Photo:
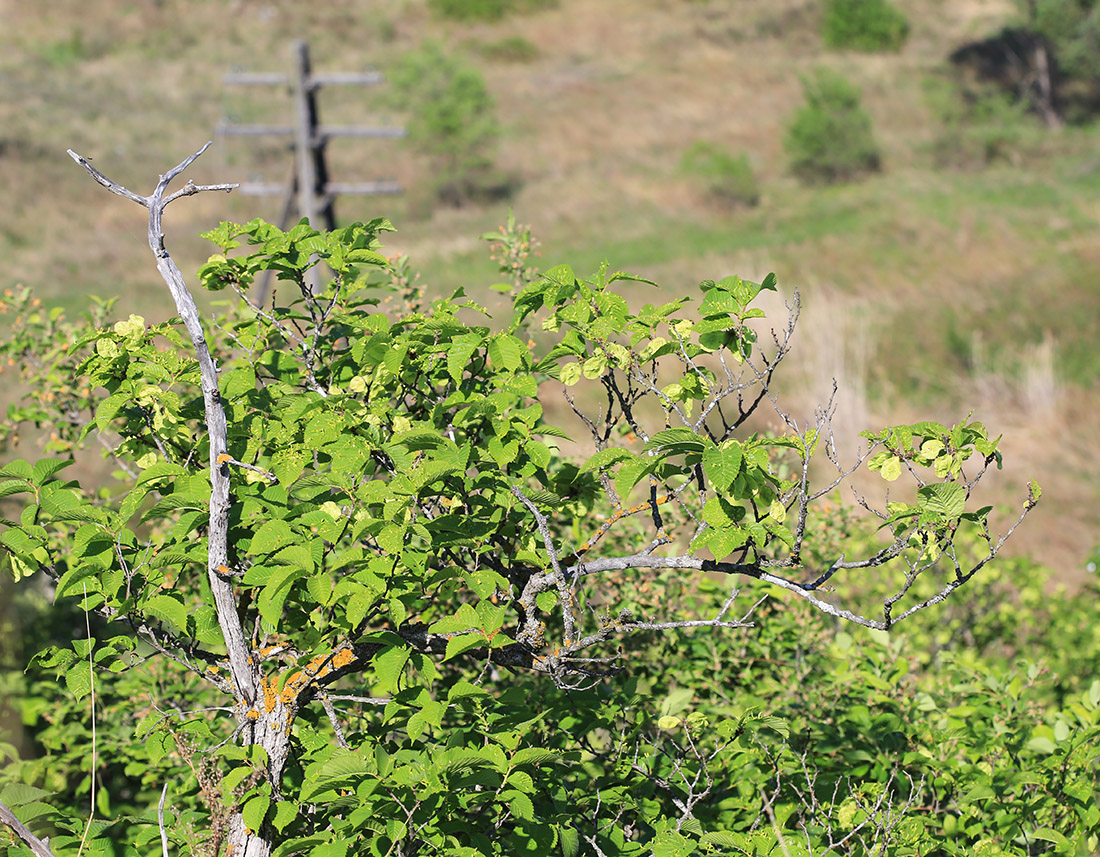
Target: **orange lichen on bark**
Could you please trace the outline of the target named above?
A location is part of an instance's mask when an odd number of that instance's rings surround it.
[[[646,501],[631,507],[625,508],[620,506],[602,525],[597,533],[591,538],[579,546],[573,555],[578,556],[588,551],[609,531],[612,526],[622,519],[639,513],[653,507],[651,501]],[[672,495],[664,495],[656,499],[655,504],[659,506],[667,503],[672,499]]]
[[[263,676],[261,679],[261,687],[264,703],[264,708],[265,712],[269,712],[273,711],[279,699],[279,695],[277,687],[277,676]]]
[[[300,670],[294,672],[286,681],[278,698],[285,705],[289,705],[295,701],[310,683],[354,662],[356,657],[352,649],[345,646],[333,652],[315,656]]]

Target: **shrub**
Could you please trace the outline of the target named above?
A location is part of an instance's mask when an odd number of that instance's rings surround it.
[[[962,169],[982,168],[999,161],[1015,162],[1019,158],[1029,126],[1036,124],[1027,117],[1027,104],[989,85],[972,84],[932,77],[925,86],[926,98],[938,121],[939,129],[930,146],[935,166]]]
[[[528,63],[538,58],[539,54],[538,47],[531,41],[521,36],[516,35],[478,45],[477,49],[480,54],[488,59],[501,62],[520,63]]]
[[[449,204],[458,205],[496,194],[501,181],[494,171],[492,153],[500,133],[492,97],[479,71],[448,54],[436,43],[428,42],[415,51],[405,54],[388,75],[393,85],[393,95],[408,114],[407,126],[410,142],[433,161],[432,189],[437,198]]]
[[[828,70],[820,70],[802,81],[807,104],[799,109],[788,127],[784,143],[794,173],[807,182],[840,182],[880,169],[880,154],[872,132],[870,117],[862,106],[859,90],[839,74]]]
[[[735,156],[717,146],[700,141],[693,144],[684,152],[681,161],[681,168],[685,173],[702,180],[710,197],[720,204],[731,207],[742,205],[753,206],[759,202],[759,190],[757,181],[746,153]]]
[[[515,277],[511,317],[495,330],[462,291],[408,308],[391,300],[410,280],[379,252],[384,218],[320,234],[304,220],[287,232],[260,221],[224,224],[204,234],[218,249],[197,274],[204,287],[241,298],[206,325],[160,231],[164,205],[201,187],[166,195],[168,186],[202,151],[164,174],[150,197],[125,194],[148,208],[150,244],[179,313],[168,321],[69,322],[13,293],[0,355],[18,364],[27,392],[5,423],[38,423],[62,457],[0,466],[0,496],[22,502],[0,538],[21,591],[43,580],[71,615],[37,653],[24,687],[44,758],[26,761],[0,742],[0,824],[12,805],[50,845],[11,825],[41,855],[119,854],[165,851],[177,855],[451,855],[596,854],[648,857],[714,852],[776,854],[785,839],[815,853],[935,853],[939,844],[904,815],[928,804],[923,775],[941,748],[903,674],[912,656],[900,644],[850,657],[830,621],[836,617],[884,631],[951,595],[992,561],[1003,544],[970,492],[1001,455],[984,424],[923,422],[866,433],[860,461],[895,486],[865,505],[877,515],[871,535],[824,537],[819,499],[851,474],[838,460],[826,407],[806,425],[784,413],[773,396],[773,374],[788,352],[798,310],[758,349],[759,297],[777,281],[703,280],[697,295],[631,309],[619,285],[642,279],[603,267],[583,280],[565,265],[527,276],[528,231],[513,223],[495,240]],[[1026,755],[1044,754],[1044,801],[1030,801],[1033,779],[1012,779],[1020,820],[1082,836],[1090,822],[1087,749],[1100,685]],[[109,490],[61,476],[92,431],[119,468]],[[977,718],[940,695],[945,730],[967,729],[1004,751],[991,690]],[[961,786],[937,781],[935,820],[988,762],[948,750]],[[848,574],[881,593],[867,614],[837,606],[833,590]],[[247,288],[263,270],[279,271],[279,287],[263,307],[248,301]],[[750,434],[745,426],[759,408],[773,408],[782,433]],[[782,635],[744,643],[756,610]],[[788,593],[800,606],[788,613],[760,604],[766,591]],[[797,732],[753,696],[781,688],[772,703],[799,720]],[[1025,715],[1011,736],[1014,760],[1036,719]],[[315,291],[309,271],[323,260],[335,274]],[[589,448],[577,459],[557,441],[572,436]],[[1019,836],[1019,824],[996,816],[998,836]],[[1003,785],[986,777],[975,811]],[[985,829],[978,813],[964,830],[968,843]],[[543,408],[564,386],[570,408]],[[166,823],[152,808],[170,790]],[[1068,734],[1073,753],[1046,752]],[[123,190],[75,155],[102,185]],[[1017,524],[1039,498],[1032,485]],[[1058,786],[1078,801],[1067,816]],[[899,836],[911,849],[886,852]],[[833,637],[840,658],[823,656]]]
[[[429,6],[433,12],[441,17],[462,21],[495,21],[514,11],[523,12],[556,7],[559,0],[429,0]]]
[[[826,0],[822,31],[823,40],[828,47],[835,49],[847,49],[870,52],[899,50],[908,36],[908,24],[904,15],[887,0]]]

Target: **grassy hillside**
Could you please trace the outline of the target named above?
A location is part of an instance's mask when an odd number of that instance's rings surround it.
[[[51,4],[4,4],[0,76],[8,95],[0,106],[0,175],[6,202],[0,214],[1,286],[27,282],[46,300],[79,308],[88,294],[113,295],[151,318],[171,312],[145,246],[143,211],[98,189],[63,153],[69,146],[136,191],[149,192],[157,174],[211,138],[219,118],[264,122],[288,121],[289,101],[278,91],[226,89],[220,79],[228,70],[287,71],[292,38],[307,38],[318,70],[382,69],[429,37],[478,64],[493,94],[504,132],[495,161],[517,184],[512,199],[489,207],[432,208],[427,190],[431,166],[401,142],[336,141],[330,151],[333,176],[346,181],[396,176],[410,191],[401,199],[341,198],[337,211],[342,220],[387,213],[399,227],[391,249],[408,253],[433,291],[462,286],[489,301],[494,266],[475,237],[502,222],[510,205],[542,240],[545,265],[567,260],[581,272],[605,260],[687,292],[703,277],[776,271],[787,293],[799,289],[805,301],[801,359],[789,382],[795,406],[807,411],[835,375],[847,391],[839,419],[851,434],[864,424],[928,415],[959,418],[969,409],[1006,432],[1008,501],[1031,475],[1045,485],[1044,503],[1019,542],[1071,580],[1100,538],[1100,468],[1090,450],[1097,437],[1100,313],[1100,133],[1091,127],[1052,134],[1025,120],[1014,125],[1006,157],[985,168],[964,171],[938,168],[934,154],[948,138],[930,93],[952,49],[999,27],[1014,14],[1011,0],[907,0],[911,35],[901,53],[877,56],[827,52],[820,42],[817,0],[561,0],[558,6],[486,23],[454,23],[432,16],[424,0],[332,0],[323,4],[214,0],[59,1]],[[800,77],[820,65],[840,70],[860,87],[883,152],[884,172],[855,185],[805,188],[789,174],[782,147],[783,127],[802,100]],[[731,211],[714,205],[679,165],[683,150],[698,140],[748,154],[763,195],[758,207]],[[209,251],[196,234],[222,219],[278,218],[278,200],[207,195],[177,203],[166,220],[170,243],[184,272],[196,269]],[[280,142],[228,140],[196,165],[195,181],[284,180],[291,160]],[[378,90],[332,88],[321,93],[322,117],[335,125],[403,119]]]

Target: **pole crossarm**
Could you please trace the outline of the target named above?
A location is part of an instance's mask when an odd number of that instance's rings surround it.
[[[377,85],[385,82],[385,77],[380,72],[366,71],[362,72],[347,72],[313,73],[307,79],[306,84],[309,89],[314,90],[326,85]],[[223,76],[223,83],[227,85],[290,85],[291,77],[282,73],[244,72],[236,72]]]
[[[314,131],[316,142],[322,142],[334,137],[402,138],[408,133],[405,128],[398,126],[318,126]],[[291,125],[239,124],[223,122],[218,124],[218,134],[225,136],[294,136],[297,128]]]
[[[404,190],[398,182],[392,181],[377,181],[375,182],[343,183],[329,182],[323,187],[323,196],[350,195],[394,195],[399,194]],[[256,182],[240,184],[240,194],[248,196],[285,196],[292,191],[292,187],[285,184]]]
[[[271,136],[291,138],[295,165],[287,183],[250,182],[241,184],[241,194],[252,196],[282,196],[284,200],[279,226],[282,230],[288,227],[292,213],[296,212],[298,218],[306,218],[315,228],[332,230],[336,228],[334,208],[335,198],[340,195],[400,194],[403,189],[397,181],[331,182],[324,149],[331,139],[340,137],[396,139],[406,136],[406,129],[395,126],[327,126],[320,123],[316,92],[325,85],[376,85],[385,82],[384,76],[377,71],[314,73],[311,68],[308,44],[302,39],[293,44],[294,65],[292,74],[257,72],[234,72],[223,77],[226,85],[271,85],[288,87],[293,98],[294,112],[293,124],[232,123],[222,119],[217,125],[218,138]],[[270,284],[270,271],[259,282],[259,303],[263,302]],[[309,271],[311,292],[319,287],[317,267]]]

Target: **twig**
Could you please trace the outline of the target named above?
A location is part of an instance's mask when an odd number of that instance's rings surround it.
[[[0,822],[7,826],[37,857],[54,857],[48,846],[31,832],[1,800],[0,802]]]
[[[323,689],[319,689],[317,695],[328,718],[334,730],[335,737],[338,745],[345,750],[350,750],[351,748],[345,736],[336,711],[330,699]]]
[[[162,793],[158,805],[158,823],[161,840],[163,857],[169,857],[168,843],[168,839],[164,821],[164,806],[168,785],[166,782],[162,789]]]
[[[224,453],[217,458],[217,463],[222,464],[230,464],[257,473],[267,480],[271,484],[278,484],[278,479],[274,473],[258,467],[238,460]]]
[[[78,850],[77,857],[82,854],[94,815],[95,809],[96,789],[97,744],[95,709],[94,670],[93,652],[94,644],[90,628],[90,621],[87,600],[86,582],[82,586],[87,637],[89,644],[88,653],[90,689],[90,708],[92,744],[90,780],[90,805],[89,814]]]

